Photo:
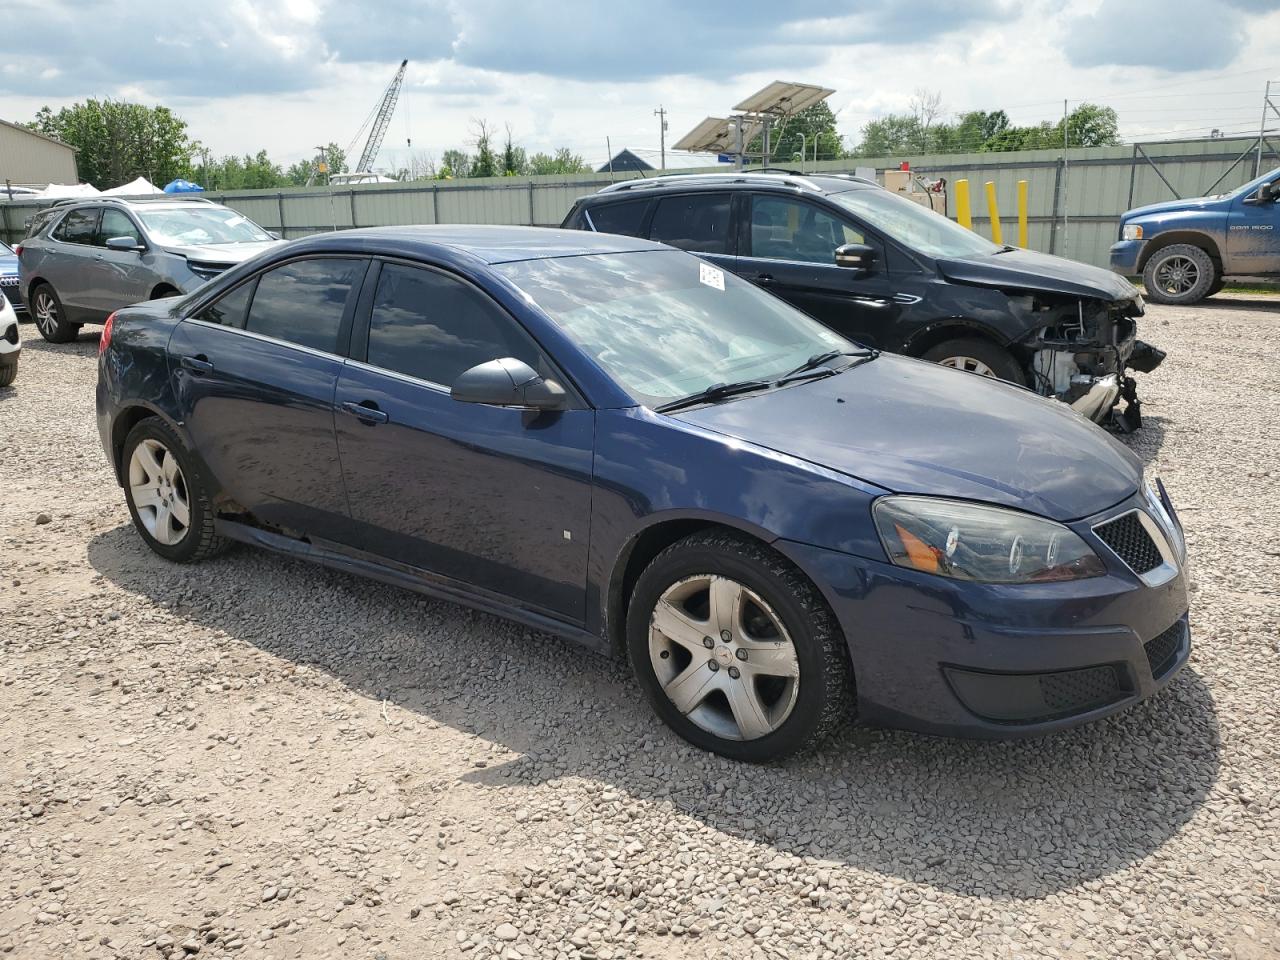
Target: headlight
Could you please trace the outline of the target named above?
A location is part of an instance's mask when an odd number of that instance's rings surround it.
[[[993,583],[1022,583],[1074,580],[1102,575],[1106,570],[1101,560],[1079,536],[1059,523],[1012,510],[938,498],[915,496],[888,496],[875,501],[872,514],[887,554],[895,565],[956,579]]]
[[[1125,224],[1122,228],[1122,240],[1138,240],[1143,239],[1143,226],[1136,224]]]

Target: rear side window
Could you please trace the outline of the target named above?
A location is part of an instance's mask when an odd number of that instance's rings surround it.
[[[141,237],[136,226],[128,215],[119,210],[107,209],[103,211],[100,225],[97,231],[96,242],[98,246],[106,246],[106,239],[120,237],[129,237],[137,243],[141,243]]]
[[[197,314],[195,319],[210,323],[241,329],[245,329],[249,307],[255,284],[253,280],[236,288]]]
[[[539,350],[522,328],[494,302],[469,284],[444,273],[387,263],[381,269],[370,317],[367,362],[371,365],[449,387],[458,375],[471,367],[498,358],[514,357],[539,369]]]
[[[694,253],[728,254],[732,252],[729,245],[730,196],[726,193],[673,196],[660,199],[652,221],[650,238]]]
[[[67,213],[51,234],[54,239],[69,243],[92,244],[98,220],[99,211],[95,209],[89,210],[73,210]]]
[[[322,258],[289,263],[263,274],[259,280],[248,315],[246,327],[248,331],[329,353],[338,353],[338,335],[348,301],[366,265],[365,261],[356,259]]]
[[[597,232],[618,234],[637,237],[641,236],[641,228],[645,213],[648,207],[648,199],[601,205],[587,209],[586,213]]]

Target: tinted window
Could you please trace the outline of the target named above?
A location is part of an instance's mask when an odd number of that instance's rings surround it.
[[[254,282],[250,281],[236,288],[197,314],[195,318],[207,322],[241,329],[245,328],[249,305],[254,289]]]
[[[66,242],[88,244],[92,243],[98,218],[98,210],[71,210],[62,220],[55,229],[52,235],[55,239]]]
[[[666,197],[659,200],[650,231],[650,238],[692,252],[726,254],[731,252],[728,241],[730,210],[730,198],[728,194],[700,194],[696,195]]]
[[[864,236],[853,227],[811,204],[781,197],[753,196],[751,204],[751,256],[815,263],[834,264],[834,249],[846,243],[866,243]]]
[[[364,261],[326,258],[294,262],[272,270],[260,277],[249,313],[246,330],[330,353],[338,353],[337,337],[348,298],[366,265]]]
[[[641,227],[645,212],[648,206],[648,200],[634,200],[630,201],[604,205],[588,209],[587,213],[596,231],[631,236],[641,236]]]
[[[449,387],[459,374],[473,366],[496,358],[515,357],[538,369],[539,353],[530,338],[505,312],[475,288],[446,274],[388,263],[381,270],[370,319],[367,360],[370,364]]]
[[[108,209],[103,211],[101,222],[97,231],[97,244],[105,247],[107,238],[122,237],[128,237],[139,243],[141,239],[137,228],[129,216],[121,211],[114,209]]]

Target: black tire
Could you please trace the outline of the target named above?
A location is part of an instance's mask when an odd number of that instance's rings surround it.
[[[160,286],[154,290],[150,299],[155,300],[179,296],[181,292],[171,286]]]
[[[727,531],[709,531],[692,535],[663,550],[640,575],[632,593],[627,619],[627,649],[633,671],[653,709],[672,730],[693,745],[735,760],[757,763],[774,761],[813,749],[842,721],[852,717],[852,676],[844,639],[827,604],[812,583],[794,565],[764,545]],[[657,605],[669,588],[705,575],[728,578],[760,597],[781,621],[794,647],[797,673],[794,702],[771,731],[753,739],[733,739],[708,731],[680,711],[664,691],[650,654],[650,624]],[[735,669],[716,670],[717,674],[753,684],[752,690],[759,691],[749,673],[737,674],[735,660],[727,660]],[[731,713],[724,694],[713,693],[703,704],[718,696],[723,700],[725,713]]]
[[[934,346],[925,351],[921,358],[928,361],[954,367],[958,369],[966,369],[965,359],[975,360],[991,371],[991,376],[1022,386],[1026,385],[1025,374],[1015,357],[1006,349],[990,341],[974,337],[966,337],[948,340]]]
[[[214,514],[209,487],[196,466],[194,459],[176,432],[160,418],[152,417],[141,421],[131,429],[125,440],[122,453],[122,469],[126,499],[135,527],[144,541],[155,553],[171,561],[181,563],[199,562],[225,551],[231,542],[214,533]],[[176,479],[172,487],[184,494],[189,516],[184,535],[174,543],[162,543],[147,527],[136,503],[130,471],[135,450],[147,440],[158,444],[177,462],[181,486]]]
[[[77,336],[82,325],[67,321],[64,308],[56,292],[49,283],[41,283],[29,292],[30,300],[30,313],[42,338],[47,342],[60,344],[73,341]]]
[[[0,388],[7,387],[13,384],[16,377],[18,367],[17,360],[10,364],[0,365]]]
[[[1219,277],[1212,285],[1206,294],[1206,298],[1214,296],[1224,288],[1227,282],[1225,277]]]
[[[1214,285],[1220,278],[1217,266],[1206,251],[1192,244],[1174,244],[1157,250],[1148,260],[1142,274],[1147,297],[1152,302],[1174,305],[1187,305],[1196,303],[1215,292]]]

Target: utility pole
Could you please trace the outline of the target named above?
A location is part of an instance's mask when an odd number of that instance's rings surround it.
[[[1255,169],[1254,174],[1255,178],[1260,176],[1266,124],[1269,109],[1274,109],[1271,103],[1270,92],[1271,81],[1267,81],[1262,112],[1262,119],[1260,125],[1255,162]]]
[[[1064,98],[1064,112],[1063,127],[1064,141],[1063,164],[1063,250],[1065,255],[1069,237],[1069,210],[1068,174],[1069,118],[1068,101]]]
[[[667,112],[661,104],[658,109],[652,112],[660,118],[660,169],[665,172],[665,133],[668,128],[668,122],[666,118]]]

